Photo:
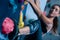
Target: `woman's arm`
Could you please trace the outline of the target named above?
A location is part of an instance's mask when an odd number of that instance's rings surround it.
[[[38,0],[36,0],[36,5],[40,10],[40,1]]]
[[[52,23],[52,20],[51,20],[45,16],[41,10],[42,9],[39,9],[35,3],[34,4],[33,0],[28,1],[30,0],[27,1],[30,3],[30,4],[34,9],[37,13],[40,18],[42,18],[45,23]]]
[[[40,26],[40,24],[39,20],[35,20],[37,21],[32,21],[32,23],[28,24],[28,25],[21,29],[19,29],[20,34],[18,35],[27,35],[32,34],[36,32]]]

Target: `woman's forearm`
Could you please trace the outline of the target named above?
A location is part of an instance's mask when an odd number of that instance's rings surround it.
[[[41,10],[41,9],[38,8],[35,3],[31,1],[30,4],[32,7],[36,12],[36,14],[40,17],[38,18],[42,18],[42,20],[46,23],[52,23],[52,22],[49,18],[45,16]]]
[[[42,12],[37,6],[34,2],[30,2],[30,4],[34,9],[37,13],[39,17],[40,15],[41,17]]]
[[[40,10],[40,1],[38,0],[36,0],[36,5]]]

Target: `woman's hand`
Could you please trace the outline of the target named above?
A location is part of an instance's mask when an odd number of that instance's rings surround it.
[[[17,35],[26,35],[30,34],[30,28],[28,26],[24,26],[26,27],[19,29],[19,34]]]
[[[34,4],[34,0],[25,0],[28,2],[33,2]]]

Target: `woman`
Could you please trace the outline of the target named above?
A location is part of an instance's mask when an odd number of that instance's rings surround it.
[[[59,11],[60,13],[60,5],[56,4],[51,7],[49,12],[48,16],[45,16],[41,10],[40,8],[39,10],[39,6],[38,8],[37,4],[39,1],[36,3],[34,3],[34,0],[27,0],[31,5],[34,10],[39,17],[39,18],[43,20],[43,21],[46,25],[46,30],[47,32],[51,31],[52,33],[52,34],[56,35],[57,31],[58,22],[58,18],[56,17],[60,16]],[[43,33],[45,33],[44,31]],[[39,5],[39,4],[38,3],[38,5]],[[44,24],[43,23],[43,25],[44,25]],[[43,26],[43,28],[44,28],[44,27]]]

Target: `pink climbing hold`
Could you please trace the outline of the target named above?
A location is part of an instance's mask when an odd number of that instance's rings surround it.
[[[43,14],[46,15],[46,12],[44,10]]]
[[[13,20],[7,17],[6,17],[3,22],[2,25],[2,31],[4,34],[8,34],[13,31],[14,27],[14,23]]]

